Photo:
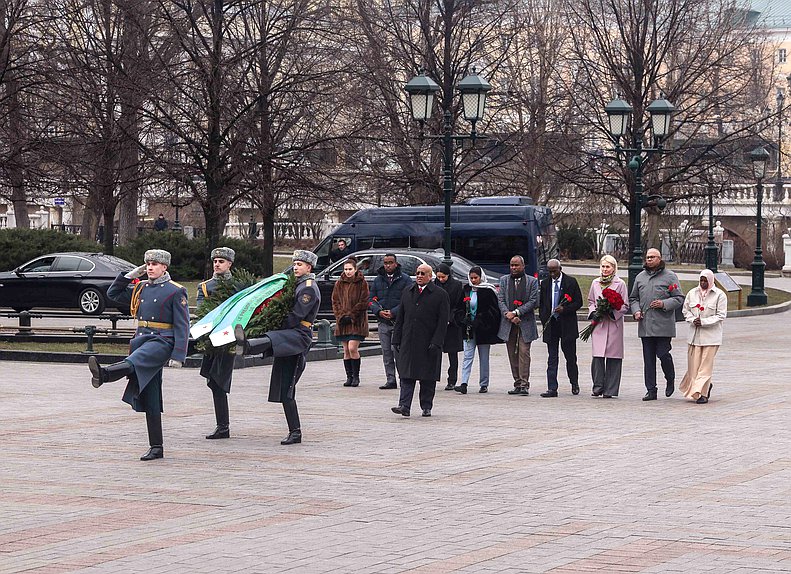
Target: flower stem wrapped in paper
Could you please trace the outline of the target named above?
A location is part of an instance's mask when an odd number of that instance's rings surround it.
[[[624,304],[622,296],[617,292],[609,288],[603,290],[602,295],[597,301],[597,305],[593,315],[591,323],[580,333],[580,338],[584,341],[588,341],[596,327],[599,324],[607,317],[614,319],[614,311],[622,308]]]

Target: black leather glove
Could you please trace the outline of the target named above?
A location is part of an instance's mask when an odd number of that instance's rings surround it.
[[[433,344],[430,344],[428,348],[429,352],[436,352],[441,351],[441,347],[437,345],[432,343]]]
[[[353,320],[352,320],[351,316],[342,316],[339,321],[339,325],[343,327],[347,326],[352,324]]]

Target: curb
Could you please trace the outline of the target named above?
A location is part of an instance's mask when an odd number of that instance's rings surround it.
[[[0,350],[0,361],[8,361],[79,364],[87,364],[89,356],[95,356],[103,364],[110,364],[125,359],[127,355],[95,354],[72,353],[62,352],[21,351],[13,350]],[[343,357],[342,347],[330,346],[319,346],[313,345],[308,354],[307,361],[312,362],[338,359]],[[259,356],[236,357],[234,369],[245,368],[272,364],[272,357],[263,358]],[[361,347],[359,351],[361,356],[376,356],[382,354],[381,346],[377,343],[366,347]],[[202,360],[202,354],[194,354],[187,357],[183,368],[200,368]]]

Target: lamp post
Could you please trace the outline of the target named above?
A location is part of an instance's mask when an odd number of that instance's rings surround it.
[[[487,81],[475,73],[473,68],[473,72],[462,79],[457,88],[460,93],[464,118],[471,123],[471,131],[469,135],[453,134],[453,119],[450,109],[443,108],[443,129],[441,135],[428,135],[430,139],[442,141],[443,157],[444,228],[444,263],[450,266],[452,262],[450,255],[451,251],[451,207],[455,185],[454,176],[454,144],[469,139],[474,143],[476,139],[486,137],[476,133],[476,123],[483,118],[487,94],[491,87]],[[413,77],[403,88],[409,95],[412,118],[420,124],[422,138],[424,122],[431,116],[435,96],[440,87],[422,71],[418,76]]]
[[[643,147],[642,137],[634,129],[634,147],[622,147],[619,140],[627,134],[632,107],[622,99],[616,98],[605,106],[609,124],[609,131],[615,147],[616,154],[628,160],[627,166],[634,174],[634,189],[630,213],[630,241],[633,247],[632,255],[629,265],[628,287],[630,291],[643,266],[643,259],[641,231],[641,212],[644,207],[654,205],[661,210],[668,204],[663,197],[657,195],[645,196],[643,189],[643,169],[653,155],[665,153],[662,143],[669,134],[671,120],[675,107],[667,100],[661,97],[649,104],[646,109],[650,116],[654,142],[654,147]]]
[[[715,273],[717,273],[718,269],[718,248],[715,242],[713,211],[713,193],[711,184],[709,185],[708,202],[708,239],[704,250],[705,254],[705,267]]]
[[[752,289],[747,298],[747,306],[767,305],[767,296],[764,289],[764,279],[765,263],[762,257],[762,240],[761,236],[762,222],[762,212],[763,186],[762,182],[766,174],[766,169],[770,154],[761,146],[753,150],[750,155],[754,175],[757,181],[756,187],[757,193],[756,243],[754,259],[752,263]]]

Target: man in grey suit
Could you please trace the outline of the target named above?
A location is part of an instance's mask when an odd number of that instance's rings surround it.
[[[510,274],[502,276],[499,281],[498,301],[501,314],[501,322],[498,337],[505,341],[515,387],[508,394],[525,396],[529,395],[530,353],[531,342],[538,338],[538,332],[535,311],[539,303],[539,284],[538,280],[525,274],[525,263],[523,256],[515,255],[510,259]]]

